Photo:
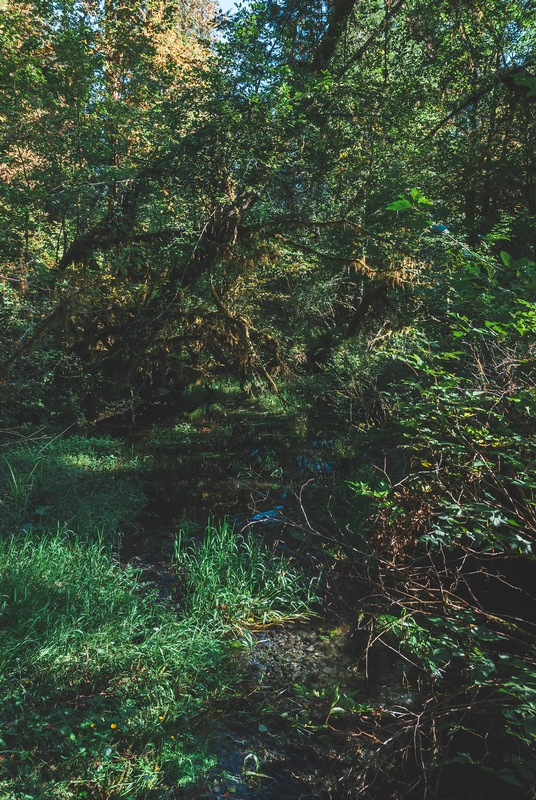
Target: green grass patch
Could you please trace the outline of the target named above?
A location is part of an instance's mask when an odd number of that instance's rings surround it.
[[[103,797],[143,796],[159,783],[174,786],[191,781],[207,764],[209,759],[187,730],[191,719],[215,691],[228,683],[230,674],[224,641],[191,617],[181,618],[158,601],[154,592],[141,585],[135,572],[114,562],[110,551],[97,543],[81,542],[60,532],[37,536],[35,531],[0,542],[0,688],[3,700],[0,758],[0,796],[59,798],[94,796],[97,789]]]
[[[80,436],[54,442],[42,449],[29,445],[7,448],[0,461],[0,535],[32,530],[36,531],[55,530],[58,526],[70,528],[75,535],[94,537],[97,531],[107,539],[113,538],[120,527],[131,522],[146,502],[140,477],[140,458],[131,454],[120,442],[105,438],[85,439]]]
[[[201,541],[190,539],[181,531],[175,543],[175,561],[178,574],[185,591],[187,608],[204,619],[210,619],[223,625],[242,625],[259,622],[263,624],[285,618],[294,618],[310,613],[311,607],[319,601],[315,591],[318,585],[318,579],[307,581],[302,571],[285,556],[276,557],[250,533],[237,533],[227,522],[217,527],[209,524]]]

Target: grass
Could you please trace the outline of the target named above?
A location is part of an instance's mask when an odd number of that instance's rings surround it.
[[[183,600],[181,611],[162,602],[134,569],[120,565],[113,553],[122,527],[131,523],[144,501],[138,463],[117,442],[71,438],[40,453],[27,447],[8,451],[0,479],[2,518],[0,545],[0,797],[10,800],[63,800],[69,798],[155,798],[191,782],[215,762],[202,738],[195,735],[195,722],[216,698],[224,698],[240,675],[231,631],[252,621],[265,622],[307,612],[315,594],[297,568],[284,559],[276,559],[251,536],[236,535],[229,526],[209,527],[201,543],[180,538],[176,558]]]
[[[111,541],[117,535],[119,528],[129,524],[144,506],[145,500],[140,477],[140,458],[131,454],[121,443],[107,438],[84,439],[80,436],[54,442],[43,450],[27,445],[10,448],[0,460],[0,535],[32,530],[41,531],[67,526],[78,536],[94,537],[97,530],[106,539]]]
[[[59,798],[93,796],[97,788],[103,797],[141,796],[159,783],[175,785],[190,782],[207,763],[207,757],[184,728],[215,690],[230,681],[224,642],[190,617],[182,619],[158,602],[154,593],[141,586],[136,573],[115,563],[109,550],[96,543],[80,542],[61,531],[39,536],[32,532],[3,541],[0,546],[0,595],[1,599],[0,688],[3,701],[0,776],[0,796]]]
[[[258,622],[265,624],[284,618],[293,618],[309,613],[311,607],[318,599],[315,593],[317,581],[306,582],[302,571],[283,556],[276,558],[250,533],[237,533],[225,522],[218,527],[209,524],[201,541],[188,539],[182,531],[177,538],[175,546],[175,563],[184,588],[189,608],[204,619],[210,619],[223,625],[228,624],[241,625]]]

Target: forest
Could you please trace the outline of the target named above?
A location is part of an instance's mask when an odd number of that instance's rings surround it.
[[[250,0],[225,11],[207,0],[0,0],[0,797],[6,800],[224,800],[343,800],[528,800],[536,794],[536,4],[533,0]]]

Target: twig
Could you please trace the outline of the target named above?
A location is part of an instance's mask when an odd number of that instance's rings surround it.
[[[43,451],[45,449],[51,444],[66,433],[72,427],[77,424],[77,421],[74,422],[70,424],[66,429],[52,439],[45,445],[41,449],[37,454],[41,454]]]

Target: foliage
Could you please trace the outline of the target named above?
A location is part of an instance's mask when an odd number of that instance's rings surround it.
[[[502,729],[528,746],[511,752],[502,768],[493,749],[469,761],[520,787],[534,780],[533,739],[526,722],[532,715],[529,696],[535,673],[531,615],[515,604],[513,594],[524,590],[522,571],[534,563],[535,452],[532,431],[533,404],[534,328],[531,322],[532,304],[519,299],[534,282],[534,264],[527,257],[516,263],[505,253],[491,253],[488,248],[458,251],[447,239],[447,256],[454,267],[435,276],[443,292],[430,296],[426,280],[420,285],[430,317],[406,334],[406,340],[394,340],[375,357],[383,361],[390,381],[383,386],[391,408],[387,423],[393,442],[374,478],[350,483],[369,518],[369,574],[390,609],[375,620],[376,641],[386,641],[400,651],[405,671],[419,670],[427,677],[434,700],[418,736],[430,739],[430,724],[445,733],[429,751],[427,769],[449,762],[436,756],[445,747],[453,760],[464,758],[455,750],[460,736],[447,708],[466,701],[469,710],[462,730],[474,732],[473,747],[485,730],[492,730],[494,715],[503,714]],[[387,365],[390,358],[402,363],[406,370],[396,376]],[[511,593],[500,588],[508,581]]]
[[[393,719],[392,743],[371,770],[390,778],[413,747],[424,776],[449,757],[488,768],[512,783],[532,780],[533,618],[514,598],[531,583],[534,568],[536,464],[533,428],[535,331],[535,7],[522,0],[294,3],[256,0],[225,16],[198,0],[109,3],[0,0],[0,281],[2,437],[27,443],[3,448],[0,480],[7,608],[20,601],[20,651],[34,624],[59,642],[46,652],[77,715],[83,644],[102,629],[123,647],[118,661],[108,652],[101,667],[125,682],[110,698],[96,657],[86,676],[103,704],[124,696],[138,715],[148,714],[130,677],[140,635],[154,691],[163,665],[150,636],[128,614],[169,621],[172,617],[101,549],[116,540],[144,504],[140,461],[108,440],[59,439],[37,444],[39,434],[149,410],[181,414],[175,426],[146,436],[154,476],[160,452],[206,461],[211,456],[200,422],[210,417],[222,423],[210,441],[225,453],[253,408],[266,414],[259,446],[238,469],[238,479],[263,474],[272,492],[284,493],[289,468],[267,437],[284,421],[289,447],[299,441],[322,453],[295,462],[321,508],[316,531],[297,492],[306,526],[302,541],[320,540],[322,557],[350,561],[371,590],[362,607],[376,620],[377,641],[395,649],[427,697],[421,717]],[[296,595],[299,568],[224,524],[198,540],[178,539],[175,561],[185,594],[179,628],[186,632],[196,614],[219,629],[218,638],[200,626],[198,656],[219,669],[225,627],[303,613],[314,598],[314,585]],[[102,759],[92,750],[92,768],[105,770],[92,786],[105,787],[140,793],[145,762],[153,778],[164,739],[151,738],[131,756],[127,740]],[[47,560],[79,588],[38,609],[23,588],[30,579],[52,587]],[[194,692],[198,666],[190,670],[180,637],[174,657],[184,668],[184,701],[166,677],[174,724],[182,704],[207,698],[208,685]],[[518,749],[501,768],[475,745],[497,731],[514,734]],[[43,672],[43,736],[53,738],[61,703],[51,676]],[[18,780],[8,764],[24,757],[26,774],[38,781],[35,744],[3,759],[7,782]],[[44,781],[66,795],[79,762],[68,756],[63,777]],[[470,750],[457,751],[462,729],[475,733]],[[92,608],[103,597],[102,612],[116,604],[126,622]],[[77,573],[86,552],[93,585]],[[187,746],[179,743],[174,765],[188,762]],[[23,791],[22,784],[6,784],[6,793]],[[368,790],[367,770],[356,791]]]
[[[3,794],[28,792],[35,797],[82,797],[91,795],[96,787],[107,796],[140,796],[161,782],[179,783],[192,781],[208,759],[183,724],[219,686],[225,685],[227,671],[223,644],[209,630],[188,619],[182,621],[159,603],[154,592],[143,589],[135,572],[120,567],[100,543],[82,543],[62,531],[38,535],[34,532],[2,542],[1,594],[3,635],[1,648],[3,715],[1,785]]]
[[[79,538],[94,539],[97,532],[105,542],[114,542],[120,526],[128,526],[145,503],[139,471],[139,459],[126,451],[122,445],[107,438],[86,439],[74,436],[66,439],[6,447],[0,468],[0,483],[2,515],[0,531],[3,535],[24,531],[67,530]]]
[[[488,3],[480,26],[469,8],[436,0],[432,3],[334,3],[332,25],[311,8],[256,2],[223,21],[219,35],[213,37],[209,6],[157,1],[142,14],[134,1],[121,9],[69,0],[58,15],[48,4],[6,2],[1,71],[5,99],[2,148],[4,376],[12,419],[44,419],[44,406],[59,412],[70,390],[73,396],[62,413],[93,419],[158,398],[162,389],[177,397],[185,386],[227,371],[245,388],[276,387],[275,378],[296,371],[320,369],[334,341],[358,334],[373,315],[394,309],[412,281],[417,247],[402,243],[389,201],[418,237],[435,196],[434,215],[449,210],[461,234],[486,235],[505,213],[511,216],[520,250],[531,247],[533,121],[529,111],[534,12],[518,1]],[[456,177],[444,187],[440,176],[446,169]],[[415,205],[425,216],[406,216]]]

